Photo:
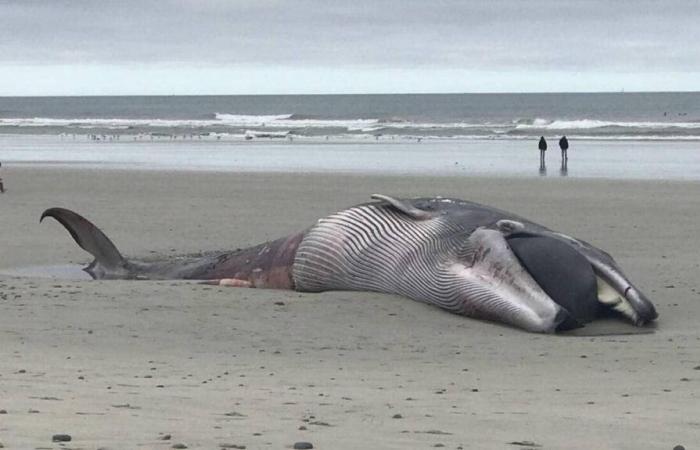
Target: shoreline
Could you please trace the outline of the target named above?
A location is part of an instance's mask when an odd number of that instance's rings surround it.
[[[356,144],[366,143],[370,145],[379,142],[386,144],[392,143],[401,144],[418,140],[435,143],[446,142],[471,142],[476,141],[517,142],[537,140],[539,136],[534,134],[492,135],[459,135],[381,134],[378,140],[375,134],[328,134],[302,135],[291,132],[271,131],[274,136],[259,136],[254,133],[265,134],[264,129],[251,129],[253,140],[245,140],[246,133],[233,133],[224,130],[203,132],[197,128],[170,128],[162,130],[155,130],[146,127],[129,130],[104,128],[91,128],[59,132],[48,127],[20,127],[0,126],[0,137],[55,137],[67,142],[71,140],[89,140],[91,135],[120,138],[103,142],[110,144],[125,144],[143,142],[161,143],[165,144],[185,141],[189,143],[206,142],[238,143],[243,145],[277,143],[283,145],[288,144],[290,135],[295,141],[307,144],[331,145]],[[700,142],[700,136],[696,135],[603,135],[578,135],[568,130],[547,130],[543,135],[552,138],[565,134],[569,140],[589,142]]]
[[[353,178],[363,178],[368,177],[392,179],[416,178],[425,180],[432,179],[444,179],[446,180],[464,178],[484,180],[492,180],[502,178],[488,172],[474,172],[461,176],[450,174],[443,175],[431,173],[365,173],[359,170],[349,171],[336,171],[330,172],[326,170],[294,171],[286,169],[276,170],[263,169],[242,171],[234,169],[200,168],[190,168],[136,167],[117,163],[111,164],[95,164],[91,162],[59,162],[15,163],[11,162],[2,166],[5,177],[11,171],[16,172],[11,176],[14,178],[25,172],[39,171],[109,173],[116,173],[129,174],[133,173],[152,174],[232,176],[263,176],[278,175],[282,176],[325,177],[333,176]],[[620,178],[609,176],[577,176],[561,175],[557,167],[543,175],[534,169],[527,173],[521,173],[502,175],[503,179],[524,181],[543,180],[559,180],[563,183],[575,181],[637,183],[648,184],[687,184],[691,185],[700,184],[700,178],[689,177],[685,178],[666,179],[654,178]]]
[[[428,177],[454,176],[507,177],[553,177],[619,179],[700,180],[700,155],[696,141],[610,141],[570,140],[568,170],[561,170],[559,150],[554,148],[547,152],[548,171],[542,175],[538,169],[538,151],[535,142],[519,140],[460,140],[422,141],[306,142],[302,140],[280,142],[242,141],[199,141],[195,140],[114,142],[45,138],[28,135],[24,137],[0,135],[0,160],[8,170],[14,165],[37,166],[67,166],[113,170],[186,171],[239,173],[301,173],[316,174],[333,173]]]

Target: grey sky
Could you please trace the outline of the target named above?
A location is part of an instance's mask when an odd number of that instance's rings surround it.
[[[235,93],[433,91],[634,90],[700,90],[700,1],[526,0],[445,1],[379,0],[332,1],[217,0],[117,1],[61,0],[0,0],[0,95],[63,93]]]

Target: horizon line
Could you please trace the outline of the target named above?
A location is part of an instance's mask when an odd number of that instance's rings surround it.
[[[210,97],[233,96],[353,96],[372,95],[377,96],[388,95],[544,95],[567,94],[679,94],[700,93],[700,90],[661,90],[657,91],[651,90],[636,90],[632,91],[620,90],[615,91],[520,91],[464,92],[378,92],[356,93],[277,93],[245,94],[241,93],[219,94],[179,94],[175,93],[171,94],[147,94],[143,93],[135,94],[67,94],[45,95],[0,95],[0,98],[52,98],[75,97]]]

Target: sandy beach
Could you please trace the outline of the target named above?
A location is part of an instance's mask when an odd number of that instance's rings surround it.
[[[191,448],[292,448],[295,442],[311,442],[316,449],[421,449],[670,449],[680,444],[691,450],[700,443],[700,297],[697,222],[700,205],[699,182],[625,181],[561,178],[414,177],[112,171],[61,169],[19,169],[2,165],[7,194],[0,195],[0,272],[30,266],[90,262],[64,229],[54,221],[37,222],[43,209],[54,206],[70,207],[96,222],[127,256],[144,258],[243,247],[303,229],[320,217],[368,199],[373,192],[402,196],[455,196],[503,208],[588,241],[610,252],[634,282],[653,300],[661,317],[653,333],[586,337],[540,335],[457,316],[404,298],[368,293],[331,292],[319,294],[213,287],[184,282],[74,281],[0,276],[0,442],[6,448],[142,449]],[[51,442],[54,434],[69,434],[73,440],[64,444]]]

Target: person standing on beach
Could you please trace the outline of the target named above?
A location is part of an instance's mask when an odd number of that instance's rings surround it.
[[[545,153],[547,149],[547,143],[543,135],[542,137],[541,135],[538,146],[540,151],[540,170],[543,170],[545,167]]]
[[[559,144],[561,151],[561,156],[562,160],[561,164],[563,168],[567,166],[568,158],[567,151],[569,147],[568,141],[566,137],[567,136],[561,136],[563,137],[559,140]]]
[[[5,191],[3,181],[1,176],[0,178],[0,193],[4,193]],[[2,165],[0,161],[0,169]]]

